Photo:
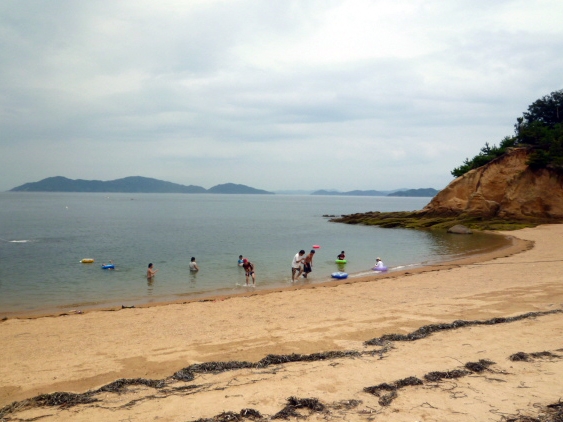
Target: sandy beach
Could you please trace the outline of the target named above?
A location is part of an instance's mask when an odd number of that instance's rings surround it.
[[[537,417],[546,407],[563,397],[563,262],[563,225],[547,225],[502,234],[514,237],[510,248],[432,267],[316,285],[188,303],[29,318],[10,318],[0,322],[0,420],[83,421],[122,421],[268,420],[273,419],[303,420],[392,421],[502,421],[521,415]],[[406,340],[387,334],[408,334],[427,326],[420,338]]]

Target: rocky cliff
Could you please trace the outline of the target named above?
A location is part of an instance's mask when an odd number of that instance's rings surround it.
[[[529,151],[523,148],[511,150],[506,154],[481,167],[470,171],[454,180],[444,189],[438,193],[420,213],[427,216],[450,216],[463,215],[488,218],[498,217],[504,219],[530,219],[528,218],[563,220],[563,176],[549,169],[533,170],[526,164],[529,156]]]

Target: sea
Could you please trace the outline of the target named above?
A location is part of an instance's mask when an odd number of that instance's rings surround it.
[[[313,270],[308,279],[300,279],[297,284],[321,283],[331,280],[331,274],[339,271],[347,273],[350,279],[371,273],[377,257],[381,258],[390,271],[432,264],[470,254],[485,252],[503,246],[507,241],[500,236],[478,233],[468,236],[441,232],[342,224],[329,221],[329,216],[372,211],[409,211],[421,209],[429,202],[429,198],[294,195],[160,194],[114,193],[51,193],[1,192],[0,197],[0,316],[43,314],[198,299],[265,289],[291,286],[291,261],[301,248],[308,252],[316,245]],[[244,271],[236,264],[241,254],[255,265],[256,287],[246,287]],[[159,271],[152,280],[147,280],[146,272],[149,262]],[[335,263],[336,255],[345,250],[347,262],[344,266]],[[190,257],[195,257],[200,270],[194,273],[189,271]],[[111,262],[115,265],[115,270],[103,270],[102,265]],[[85,258],[95,259],[93,264],[80,263]]]

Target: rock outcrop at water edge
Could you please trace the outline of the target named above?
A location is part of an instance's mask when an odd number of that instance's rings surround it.
[[[477,217],[511,219],[544,219],[563,220],[563,175],[551,169],[532,170],[527,163],[531,151],[524,148],[517,148],[481,167],[470,171],[454,180],[444,189],[438,193],[419,214],[426,216],[448,216],[465,215]]]

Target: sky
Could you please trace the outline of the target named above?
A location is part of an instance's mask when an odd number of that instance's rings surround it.
[[[304,0],[300,1],[216,0],[1,0],[0,13],[0,191],[53,176],[92,180],[112,180],[130,176],[141,176],[207,188],[224,183],[238,183],[270,191],[332,189],[341,190],[391,190],[405,188],[444,188],[452,179],[451,170],[476,155],[486,142],[493,145],[514,134],[514,122],[535,100],[563,88],[563,2],[559,0]]]

